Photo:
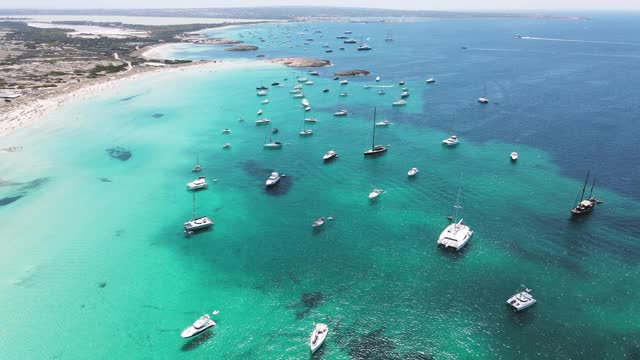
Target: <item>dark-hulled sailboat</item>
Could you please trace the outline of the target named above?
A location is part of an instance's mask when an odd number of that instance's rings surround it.
[[[372,148],[364,152],[364,156],[371,155],[376,155],[384,152],[388,150],[386,147],[382,145],[375,145],[375,141],[376,121],[376,108],[374,107],[373,125],[372,144]]]
[[[596,181],[595,177],[593,180],[589,195],[586,199],[584,197],[590,174],[590,171],[588,171],[582,189],[580,193],[580,199],[576,201],[577,205],[571,210],[571,216],[577,216],[584,215],[590,213],[593,209],[597,201],[597,200],[593,194],[593,191]]]

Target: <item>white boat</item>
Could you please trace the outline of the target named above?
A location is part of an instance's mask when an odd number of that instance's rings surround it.
[[[328,152],[323,155],[323,160],[325,161],[338,157],[338,154],[333,150],[329,150]]]
[[[261,101],[261,104],[268,104],[269,102],[269,100],[267,99],[265,99]]]
[[[368,196],[369,199],[371,200],[376,198],[385,191],[381,189],[373,189]]]
[[[304,107],[306,107],[310,105],[309,101],[307,99],[303,99],[302,101],[301,99],[301,105]]]
[[[305,85],[312,85],[315,83],[313,81],[309,80],[305,82]]]
[[[396,101],[392,103],[392,106],[402,106],[406,105],[407,102],[406,101],[401,99],[401,100]]]
[[[297,93],[292,96],[295,98],[304,98],[304,94],[301,92],[299,93]]]
[[[315,71],[311,71],[310,73],[309,71],[309,75],[315,76],[319,76],[319,72]]]
[[[459,144],[459,141],[456,135],[453,135],[448,138],[442,141],[443,144],[449,146],[455,146]]]
[[[473,233],[469,227],[465,225],[462,218],[458,222],[457,220],[459,212],[462,208],[459,203],[460,194],[461,190],[459,190],[457,200],[454,206],[455,214],[450,225],[448,225],[440,235],[437,242],[439,245],[443,245],[446,248],[452,247],[457,251],[466,245]]]
[[[196,190],[206,188],[208,185],[208,183],[205,176],[201,176],[195,180],[186,184],[187,188],[190,190]]]
[[[303,83],[301,82],[306,82],[309,80],[305,77],[301,77],[296,81]]]
[[[430,84],[435,83],[435,80],[432,76],[430,79],[429,77],[426,81],[427,84]]]
[[[290,90],[289,92],[293,94],[295,94],[301,92],[301,90],[297,88]]]
[[[306,106],[305,108],[304,106],[304,111],[307,112],[311,110],[311,107],[310,106]]]
[[[197,155],[196,164],[192,169],[193,174],[194,173],[201,172],[202,170],[201,164],[200,166],[199,164],[198,157]]]
[[[380,95],[384,95],[385,93],[385,91],[383,90],[379,90],[378,93]]]
[[[312,227],[315,228],[322,226],[325,222],[327,220],[323,217],[317,219],[312,223]]]
[[[419,172],[418,168],[414,167],[408,171],[408,176],[414,176],[418,174]]]
[[[230,143],[226,143],[223,145],[223,149],[227,149],[231,148],[231,144]]]
[[[376,82],[379,82],[381,80],[379,76],[378,75],[375,79]]]
[[[309,117],[311,118],[305,118],[304,121],[307,122],[315,123],[317,122],[317,118],[313,117]]]
[[[273,141],[272,138],[272,134],[274,133],[271,128],[271,126],[270,124],[269,131],[269,142],[264,141],[266,142],[263,145],[263,147],[268,148],[273,148],[278,149],[282,147],[282,143],[278,141]]]
[[[302,88],[302,85],[301,84],[297,84],[294,86],[295,87],[293,88],[298,90]]]
[[[195,192],[193,192],[193,205],[192,218],[188,221],[183,224],[184,232],[190,234],[200,230],[209,229],[213,224],[213,220],[205,216],[195,218]]]
[[[382,153],[388,150],[387,149],[386,147],[382,145],[375,145],[375,140],[376,118],[376,108],[374,107],[373,125],[372,140],[372,147],[364,152],[364,156],[370,155],[374,155]]]
[[[387,126],[391,123],[387,120],[382,120],[384,121],[377,122],[376,121],[375,126]]]
[[[535,298],[531,295],[531,289],[527,288],[523,285],[520,285],[523,287],[519,291],[507,300],[506,303],[512,307],[517,311],[523,310],[533,305],[537,302]]]
[[[485,104],[489,103],[489,100],[488,99],[484,97],[481,97],[476,100],[480,103]]]
[[[360,51],[367,51],[372,49],[371,47],[366,44],[362,44],[358,46],[357,50]]]
[[[338,96],[344,97],[348,96],[348,93],[347,92],[343,92],[338,94],[340,95]]]
[[[401,94],[401,98],[404,99],[410,96],[410,93],[407,91],[403,91]]]
[[[270,120],[266,118],[262,118],[264,119],[260,119],[255,121],[256,125],[264,125],[270,123]]]
[[[312,355],[324,342],[328,333],[328,325],[321,323],[316,323],[313,331],[310,337],[309,344]]]
[[[268,91],[262,90],[257,92],[257,96],[265,96],[269,93],[266,92]]]
[[[267,187],[272,186],[278,183],[279,182],[281,177],[279,173],[277,172],[272,172],[266,181],[265,184]]]
[[[343,80],[339,82],[341,83],[339,84],[343,85],[347,85],[349,83],[348,80]]]
[[[263,114],[263,112],[260,108],[257,112],[258,117],[259,116]]]
[[[204,314],[191,325],[185,329],[181,333],[181,338],[189,338],[200,334],[217,324],[212,320],[210,318],[208,314]]]
[[[299,132],[300,137],[301,136],[308,136],[313,135],[313,130],[309,129],[304,129]]]
[[[341,110],[334,112],[333,116],[346,116],[348,115],[348,111],[346,110]]]
[[[519,156],[518,152],[512,152],[510,155],[511,161],[517,161],[517,160]]]
[[[231,130],[227,128],[226,128],[222,130],[221,133],[226,134],[232,133],[231,132]]]

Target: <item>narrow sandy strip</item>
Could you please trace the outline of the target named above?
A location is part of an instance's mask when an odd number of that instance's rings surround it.
[[[0,137],[5,136],[16,130],[30,125],[46,117],[52,111],[69,102],[94,97],[109,89],[119,86],[124,82],[134,80],[150,74],[162,74],[185,71],[230,70],[240,68],[255,68],[269,65],[265,63],[249,60],[234,60],[232,61],[199,61],[187,64],[175,65],[163,67],[135,67],[130,71],[119,73],[112,76],[88,80],[76,84],[72,84],[43,95],[37,97],[21,99],[13,104],[1,107],[0,122]]]

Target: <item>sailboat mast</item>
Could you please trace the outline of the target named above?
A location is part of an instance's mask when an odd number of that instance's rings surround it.
[[[590,170],[589,170],[585,179],[585,181],[583,185],[583,187],[581,192],[580,201],[582,201],[584,197],[584,192],[585,192],[589,177],[590,173]]]
[[[594,178],[592,184],[589,195],[589,198],[591,198],[593,194],[593,190],[596,182],[596,178]]]
[[[376,113],[377,109],[378,108],[374,107],[373,125],[372,145],[371,149],[374,149],[375,145],[375,133],[376,125],[375,127],[376,117]]]
[[[192,219],[196,218],[195,217],[195,192],[193,192],[192,195]]]

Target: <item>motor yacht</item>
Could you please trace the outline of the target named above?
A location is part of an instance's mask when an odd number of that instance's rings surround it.
[[[339,84],[344,85],[346,85],[350,82],[347,80],[343,80],[339,82],[341,83]]]
[[[414,167],[408,171],[408,176],[412,177],[413,176],[417,175],[419,172],[418,168]]]
[[[272,172],[268,178],[265,183],[267,187],[273,186],[275,185],[280,181],[281,177],[279,173],[277,172]]]
[[[391,123],[387,120],[383,120],[379,122],[374,123],[376,124],[374,125],[380,127],[384,126],[387,126]]]
[[[312,227],[315,228],[322,226],[325,222],[327,220],[323,217],[317,219],[312,223]]]
[[[511,162],[512,161],[517,161],[519,156],[518,152],[512,152],[510,155]]]
[[[188,338],[196,336],[201,334],[217,324],[212,320],[210,318],[208,314],[204,314],[191,325],[185,329],[181,333],[181,338]]]
[[[326,161],[333,159],[339,156],[338,155],[334,150],[329,150],[328,152],[323,155],[323,160]]]
[[[208,183],[205,176],[201,176],[195,180],[186,184],[187,188],[190,190],[194,190],[203,189],[207,187]]]
[[[453,135],[448,138],[442,141],[443,144],[449,146],[455,146],[459,144],[459,141],[456,135]]]
[[[379,189],[373,189],[368,196],[369,199],[371,200],[376,198],[381,195],[384,191],[385,190]]]
[[[264,119],[260,119],[255,121],[256,125],[265,125],[270,123],[270,120],[266,118],[262,118]]]
[[[341,110],[334,112],[333,116],[346,116],[348,115],[348,111],[346,110]]]
[[[402,106],[406,105],[407,102],[406,101],[401,99],[402,100],[398,100],[392,103],[392,106]]]

